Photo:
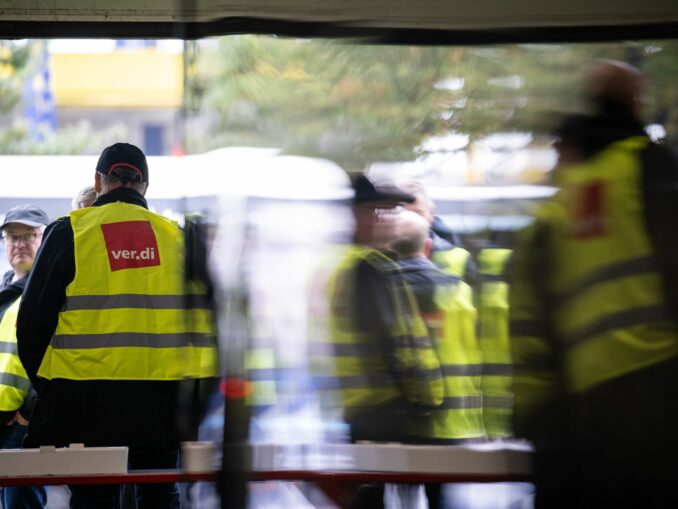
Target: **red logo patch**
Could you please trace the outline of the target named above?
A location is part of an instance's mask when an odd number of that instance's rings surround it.
[[[149,221],[126,221],[124,222],[110,223],[101,225],[107,250],[111,271],[160,265],[160,257],[155,234]]]
[[[572,223],[572,233],[573,237],[582,239],[598,237],[605,234],[605,194],[606,188],[603,181],[592,182],[592,183],[580,186],[575,192],[575,213]]]

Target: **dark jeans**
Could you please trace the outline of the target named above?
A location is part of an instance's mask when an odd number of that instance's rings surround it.
[[[364,409],[347,418],[352,442],[366,441],[381,442],[394,442],[405,443],[412,442],[408,427],[411,421],[404,403],[400,401],[394,401],[378,407]]]
[[[70,505],[71,509],[116,509],[121,507],[121,485],[70,485],[71,499]],[[166,484],[139,484],[134,486],[138,509],[180,509],[180,493],[176,483],[168,483]],[[166,469],[176,469],[178,465],[178,459],[179,453],[177,449],[162,449],[138,446],[129,448],[128,464],[129,470]]]
[[[44,487],[40,486],[32,487],[28,486],[26,487],[0,487],[0,493],[2,500],[2,505],[4,509],[39,509],[43,508],[46,502],[46,493]],[[22,448],[22,442],[25,435],[27,427],[16,423],[10,426],[3,426],[0,430],[0,448],[5,449],[18,449]]]
[[[405,405],[402,401],[396,401],[377,407],[366,409],[345,419],[349,425],[351,440],[354,443],[362,441],[407,443],[412,440],[408,428],[410,421]],[[350,505],[350,509],[380,509],[384,507],[383,499],[385,485],[381,483],[363,484],[359,487]]]

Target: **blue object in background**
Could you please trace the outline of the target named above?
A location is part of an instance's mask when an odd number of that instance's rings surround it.
[[[43,141],[46,134],[53,132],[56,128],[56,111],[53,93],[52,94],[49,66],[49,55],[46,44],[43,44],[38,64],[34,73],[25,78],[23,92],[23,102],[25,106],[25,117],[28,123],[30,138],[35,141]]]

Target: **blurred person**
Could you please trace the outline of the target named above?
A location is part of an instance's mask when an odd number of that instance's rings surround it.
[[[678,238],[672,219],[678,214],[678,158],[666,148],[651,142],[645,133],[640,119],[647,81],[637,69],[617,61],[597,61],[587,76],[583,92],[594,110],[587,122],[582,161],[563,169],[559,176],[560,192],[545,206],[516,249],[516,272],[511,281],[511,329],[516,367],[515,390],[515,424],[522,435],[535,440],[547,464],[536,463],[538,507],[675,507],[678,497],[673,485],[678,477],[677,454],[678,396],[678,260],[675,255]],[[562,495],[577,497],[566,502]]]
[[[349,248],[329,282],[329,324],[339,396],[352,441],[407,442],[412,439],[412,424],[420,420],[443,402],[443,386],[439,363],[411,290],[400,279],[398,266],[383,252],[391,238],[398,205],[415,200],[412,196],[392,188],[376,187],[363,175],[356,179],[353,206],[355,221],[354,244]],[[362,488],[352,507],[383,507],[384,485]]]
[[[78,193],[73,199],[71,203],[71,209],[74,210],[91,206],[96,199],[97,198],[97,194],[93,186],[87,186],[82,188]]]
[[[29,204],[15,207],[8,211],[1,228],[6,256],[12,269],[4,274],[0,288],[0,329],[1,341],[4,346],[0,355],[0,369],[2,376],[0,383],[0,415],[3,425],[0,431],[0,449],[20,449],[32,414],[36,394],[22,365],[17,353],[16,322],[21,296],[31,269],[46,226],[50,221],[42,209]],[[31,509],[44,507],[46,500],[46,492],[43,486],[27,487],[0,487],[3,509]]]
[[[512,364],[509,340],[509,316],[508,287],[506,271],[512,253],[510,233],[494,231],[490,237],[490,241],[479,249],[476,258],[478,266],[478,283],[476,297],[478,316],[477,330],[479,347],[482,353],[483,365],[481,383],[483,398],[483,421],[488,438],[495,439],[506,438],[512,436],[511,423],[511,411],[513,406],[512,387]]]
[[[38,396],[24,445],[31,447],[82,443],[86,446],[128,446],[130,469],[177,469],[179,453],[178,404],[182,378],[205,378],[216,374],[213,331],[203,292],[185,281],[184,236],[176,223],[149,211],[144,195],[148,187],[149,175],[145,154],[134,145],[120,142],[104,149],[97,163],[94,179],[98,197],[90,207],[78,209],[48,226],[20,306],[17,327],[19,355]],[[71,508],[118,507],[120,495],[118,485],[71,485]],[[136,485],[138,507],[179,507],[179,492],[175,483]]]
[[[554,147],[557,156],[556,169],[574,164],[585,158],[585,145],[587,138],[587,128],[590,118],[588,114],[580,113],[564,114],[556,126],[553,133],[556,139],[554,143]]]
[[[405,181],[398,184],[399,188],[415,196],[415,202],[404,204],[404,208],[414,211],[426,219],[430,225],[430,236],[432,241],[430,257],[434,263],[450,275],[458,277],[474,287],[477,280],[477,266],[470,252],[462,247],[457,234],[445,224],[441,218],[435,215],[435,205],[423,185],[416,181]]]
[[[482,358],[475,336],[476,311],[468,305],[470,288],[460,278],[447,274],[430,261],[428,257],[432,242],[429,233],[429,223],[423,216],[409,210],[399,213],[390,248],[398,257],[397,263],[402,273],[402,278],[412,291],[425,321],[440,363],[444,381],[444,398],[442,404],[414,428],[419,432],[419,442],[428,444],[449,445],[483,440],[486,436],[483,424],[481,384]],[[441,484],[426,485],[426,492],[431,508],[446,507],[441,499]]]

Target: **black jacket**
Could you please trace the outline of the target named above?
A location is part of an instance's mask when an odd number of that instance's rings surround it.
[[[26,285],[27,278],[22,278],[12,283],[11,280],[14,275],[13,271],[8,271],[3,277],[2,283],[0,287],[0,321],[3,319],[6,311],[17,299],[21,298],[22,293]],[[20,413],[25,419],[30,420],[36,396],[35,389],[31,388],[19,410]],[[0,425],[7,423],[14,415],[16,411],[4,411],[0,413]]]
[[[177,423],[179,382],[168,381],[112,381],[106,380],[78,381],[59,379],[49,381],[38,377],[37,372],[47,347],[56,328],[59,312],[64,302],[66,286],[74,279],[75,269],[73,231],[68,216],[57,220],[47,228],[24,293],[17,324],[17,334],[20,358],[37,391],[38,397],[24,444],[28,447],[43,445],[66,446],[70,443],[83,443],[88,446],[112,446],[116,445],[170,447],[176,446],[179,441]],[[99,206],[118,201],[137,205],[147,208],[146,200],[137,192],[127,188],[119,188],[98,198],[92,206]]]
[[[426,313],[432,312],[437,310],[437,305],[435,301],[436,288],[442,285],[455,285],[459,283],[461,279],[446,273],[440,269],[432,262],[428,259],[419,257],[399,260],[397,263],[402,272],[402,278],[412,290],[418,305],[421,312]]]

